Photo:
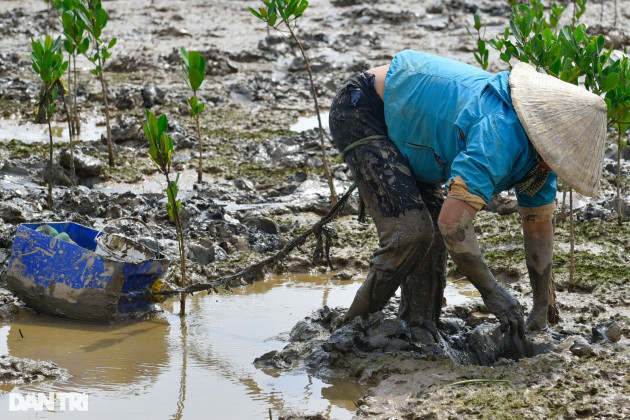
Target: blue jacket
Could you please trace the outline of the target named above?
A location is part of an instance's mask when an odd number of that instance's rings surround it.
[[[535,153],[515,112],[511,100],[508,80],[509,72],[504,72],[494,75],[475,67],[460,62],[415,51],[406,50],[396,55],[392,61],[386,77],[384,98],[386,122],[389,136],[408,160],[416,180],[427,182],[444,182],[459,175],[466,183],[470,192],[489,202],[492,195],[509,189],[519,182],[536,163]],[[525,207],[534,207],[553,203],[557,188],[555,172],[551,172],[542,188],[533,197],[517,193],[518,204]]]

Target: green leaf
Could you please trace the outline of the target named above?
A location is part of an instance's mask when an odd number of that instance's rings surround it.
[[[64,11],[62,15],[62,24],[64,28],[69,29],[73,27],[74,26],[75,16],[73,12],[71,11]]]
[[[485,53],[486,49],[486,44],[484,40],[482,39],[478,39],[477,44],[479,45],[477,45],[479,53],[483,55]]]
[[[155,145],[154,144],[154,141],[153,136],[149,127],[147,124],[148,123],[143,122],[142,124],[144,131],[146,139],[148,140],[151,146]]]
[[[74,52],[75,48],[74,44],[70,41],[67,38],[63,43],[64,48],[67,52],[71,54]]]
[[[168,153],[169,153],[168,157],[168,161],[170,164],[171,158],[170,160],[170,155],[171,153],[174,149],[173,139],[165,133],[166,137],[166,145]]]
[[[553,33],[550,28],[545,28],[542,33],[542,36],[545,41],[545,42],[548,47],[551,43],[553,38]]]
[[[518,42],[522,44],[523,42],[520,32],[517,28],[515,23],[513,19],[513,14],[512,17],[510,20],[510,28],[512,33]]]
[[[176,221],[176,219],[174,211],[174,206],[169,201],[167,204],[166,202],[166,207],[167,213],[172,221]],[[167,192],[168,194],[168,190],[167,188]]]
[[[153,134],[153,138],[156,142],[158,139],[159,132],[158,128],[158,125],[156,117],[152,112],[148,112],[147,115],[147,119],[151,132]]]
[[[259,19],[263,20],[263,16],[258,12],[251,7],[248,7],[248,9],[253,15]]]
[[[184,47],[181,47],[180,50],[180,54],[182,58],[182,60],[186,67],[186,70],[189,66],[189,62],[188,53]]]
[[[296,9],[298,4],[298,0],[290,0],[287,5],[286,9],[286,13],[287,17],[293,15]]]
[[[601,88],[603,92],[605,92],[615,88],[619,82],[620,78],[618,73],[614,73],[607,75],[601,82]]]
[[[481,17],[479,14],[475,13],[474,16],[474,28],[478,31],[482,28]]]
[[[51,47],[51,51],[56,52],[59,47],[61,44],[61,40],[62,42],[61,36],[58,36]]]
[[[577,43],[579,43],[584,40],[587,36],[586,35],[586,30],[585,25],[581,24],[576,27],[576,28],[574,32],[574,38]]]
[[[277,11],[282,18],[282,19],[286,20],[289,17],[285,8],[283,4],[282,5],[278,4],[279,5],[277,7]],[[280,3],[281,0],[276,0],[277,2],[278,3]]]
[[[168,127],[168,123],[167,118],[165,114],[162,114],[157,121],[157,135],[161,136],[162,134],[166,132]]]
[[[92,33],[92,23],[90,19],[87,15],[85,9],[83,10],[78,10],[77,14],[78,14],[81,23],[83,27],[91,33]]]
[[[604,47],[605,41],[604,37],[601,35],[599,35],[596,40],[597,50],[598,54],[600,54]]]
[[[31,43],[33,52],[38,58],[38,59],[43,55],[44,49],[43,44],[42,46],[41,40],[34,41],[31,37]]]
[[[83,54],[85,54],[87,51],[89,47],[89,40],[87,37],[83,39],[83,40],[79,47],[79,51]]]
[[[113,48],[116,44],[117,42],[117,38],[112,38],[109,43],[107,47],[109,49]]]
[[[108,15],[107,13],[104,9],[100,8],[96,10],[95,17],[95,26],[98,28],[102,30],[106,25],[108,21]]]
[[[572,43],[566,38],[564,37],[560,37],[559,39],[564,49],[566,55],[570,57],[576,56],[575,55],[575,50]]]

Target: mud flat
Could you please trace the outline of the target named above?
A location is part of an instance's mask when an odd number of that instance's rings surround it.
[[[59,321],[30,313],[5,290],[0,291],[0,353],[31,360],[52,360],[74,378],[25,372],[42,383],[0,386],[0,412],[8,392],[88,391],[94,395],[89,414],[114,415],[148,405],[180,417],[193,418],[212,409],[222,418],[265,418],[270,407],[274,418],[477,418],[518,417],[547,418],[630,417],[630,275],[626,262],[630,249],[629,148],[622,150],[621,168],[616,167],[617,150],[609,141],[600,194],[594,199],[576,196],[576,287],[569,291],[568,222],[556,221],[554,273],[561,321],[548,330],[528,337],[530,344],[514,353],[514,346],[501,335],[474,291],[451,282],[439,326],[411,328],[396,319],[396,302],[371,318],[337,330],[336,320],[347,307],[377,245],[374,227],[356,222],[358,199],[353,195],[341,218],[331,224],[336,233],[330,257],[337,271],[311,259],[315,245],[312,239],[267,274],[280,275],[218,296],[195,295],[186,326],[174,314],[174,304],[166,303],[162,315],[119,326],[93,326]],[[104,3],[111,17],[103,36],[119,38],[106,70],[115,144],[116,168],[107,167],[99,83],[88,73],[90,62],[79,59],[79,98],[85,138],[77,143],[76,175],[71,174],[63,120],[57,121],[54,154],[54,211],[47,210],[44,176],[48,140],[44,129],[32,125],[33,99],[39,89],[28,57],[30,37],[60,32],[59,24],[40,0],[7,0],[0,2],[0,204],[0,274],[5,271],[17,225],[24,222],[74,221],[97,229],[120,217],[139,217],[152,226],[174,273],[178,253],[174,228],[167,219],[159,177],[149,159],[141,125],[145,108],[169,115],[169,131],[175,142],[174,169],[182,173],[181,192],[184,224],[189,250],[188,277],[197,283],[231,273],[279,249],[323,215],[329,206],[316,132],[297,125],[313,117],[307,77],[297,50],[279,34],[269,33],[245,10],[256,1],[112,0]],[[501,1],[315,0],[298,27],[313,66],[320,101],[326,109],[339,85],[358,71],[386,63],[397,51],[411,47],[473,63],[474,40],[466,34],[474,11],[483,14],[489,37],[503,29],[510,9]],[[477,218],[476,227],[485,258],[497,276],[528,310],[532,301],[513,196],[502,195]],[[198,161],[196,132],[185,101],[189,94],[180,76],[178,49],[199,49],[208,61],[208,77],[200,91],[204,145],[204,183],[194,184]],[[618,49],[629,45],[630,16],[626,2],[620,0],[617,27],[612,27],[614,2],[590,2],[583,20]],[[350,174],[331,144],[327,144],[332,174],[339,193],[352,185]],[[615,226],[615,172],[622,173],[624,226]],[[255,306],[245,297],[257,287],[297,292],[279,299],[261,292]],[[70,339],[56,351],[41,353],[52,330]],[[325,277],[325,281],[302,284],[292,279],[298,273]],[[217,392],[208,394],[203,387],[219,376]],[[242,322],[220,323],[222,316],[236,319],[253,307]],[[505,70],[492,54],[490,71]],[[298,309],[281,301],[304,298]],[[142,346],[143,339],[155,345],[151,351]],[[461,278],[451,263],[448,274]]]

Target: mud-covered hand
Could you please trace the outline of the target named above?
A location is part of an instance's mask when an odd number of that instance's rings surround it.
[[[489,292],[482,295],[484,302],[489,311],[497,317],[501,325],[501,331],[505,332],[509,327],[512,337],[517,333],[523,341],[525,338],[525,326],[523,316],[523,312],[520,303],[513,296],[497,283],[495,287]]]

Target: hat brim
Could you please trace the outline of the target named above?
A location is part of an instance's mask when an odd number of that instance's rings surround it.
[[[579,193],[589,196],[595,196],[598,192],[603,163],[607,124],[607,105],[603,99],[581,87],[564,82],[554,77],[537,72],[533,67],[525,63],[518,63],[510,73],[509,80],[512,103],[522,125],[530,140],[543,159],[559,177]]]

